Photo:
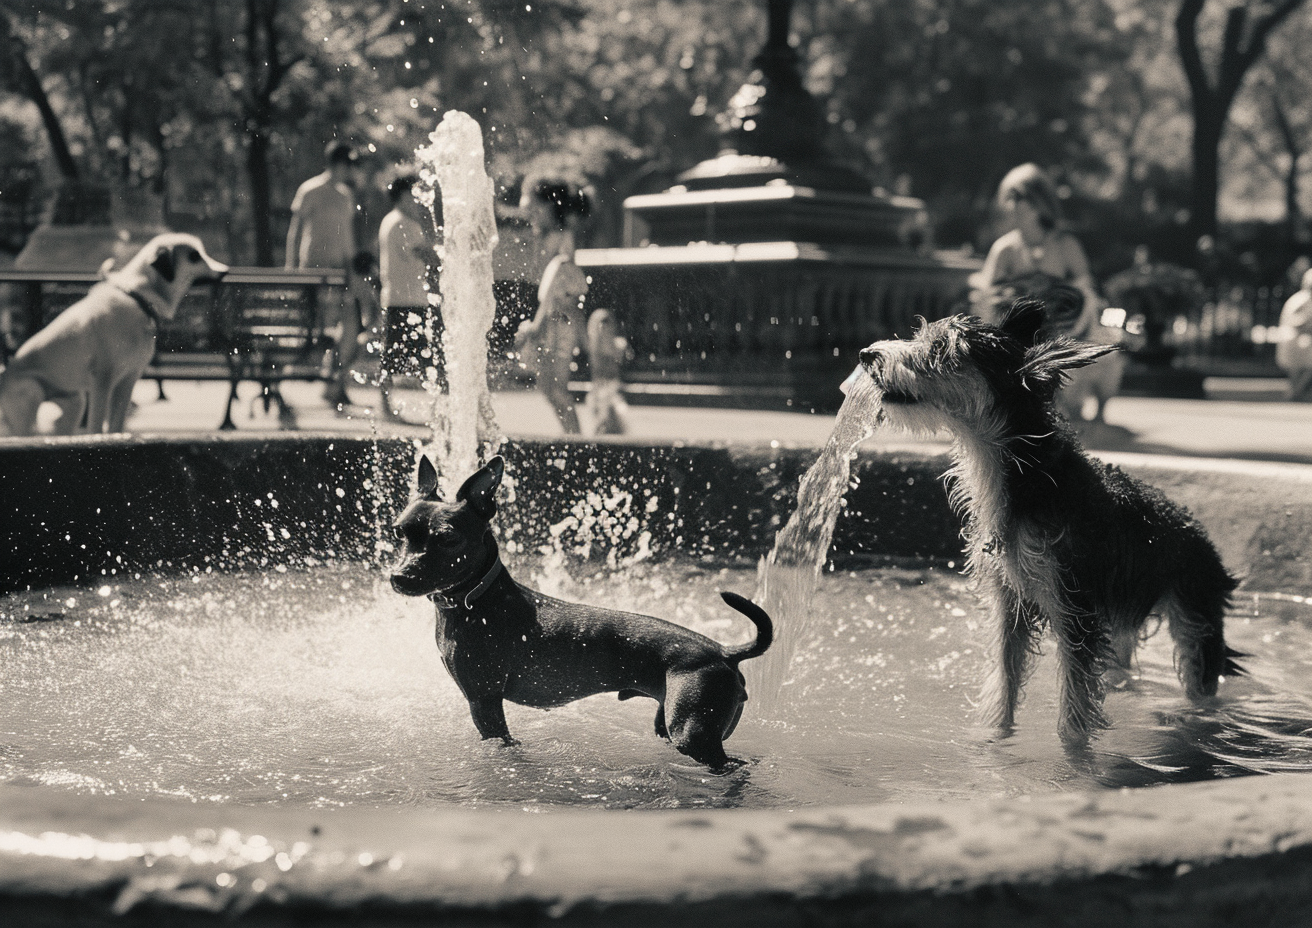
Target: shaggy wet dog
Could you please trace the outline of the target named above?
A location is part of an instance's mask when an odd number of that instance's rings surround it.
[[[1220,677],[1240,671],[1224,641],[1223,618],[1236,584],[1199,523],[1157,491],[1112,466],[1091,461],[1054,405],[1054,396],[1069,372],[1091,364],[1116,347],[1040,337],[1044,305],[1024,300],[1016,302],[997,327],[963,315],[923,324],[913,339],[875,342],[860,353],[861,364],[882,393],[882,415],[889,424],[920,434],[948,430],[954,438],[949,484],[952,503],[964,516],[968,567],[986,601],[992,627],[993,668],[980,702],[985,723],[1010,731],[1018,702],[1041,632],[1049,626],[1056,639],[1060,666],[1059,723],[1062,739],[1078,744],[1103,725],[1104,670],[1110,666],[1127,667],[1150,613],[1163,613],[1176,647],[1177,670],[1187,695],[1196,700],[1215,695]]]

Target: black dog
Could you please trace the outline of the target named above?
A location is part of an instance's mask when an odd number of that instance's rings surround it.
[[[505,470],[501,457],[495,457],[461,486],[454,503],[445,503],[437,493],[437,472],[427,458],[421,458],[417,474],[418,493],[393,525],[403,556],[391,576],[392,588],[406,596],[429,596],[437,604],[437,642],[443,661],[468,701],[475,726],[483,737],[513,742],[504,717],[503,700],[545,709],[603,692],[618,692],[620,700],[642,695],[658,700],[655,729],[685,755],[718,770],[731,765],[722,747],[739,720],[747,694],[738,663],[766,652],[772,640],[772,625],[764,610],[739,595],[724,592],[722,598],[758,626],[755,643],[730,651],[710,639],[673,623],[645,616],[565,602],[541,594],[512,581],[503,566],[489,523],[496,511],[495,495]]]
[[[882,418],[892,425],[925,434],[947,429],[954,439],[949,475],[953,505],[965,514],[968,567],[981,586],[993,622],[995,669],[981,698],[986,722],[1009,730],[1032,655],[1045,625],[1054,630],[1061,664],[1060,727],[1065,740],[1079,742],[1104,724],[1102,671],[1111,662],[1127,668],[1149,613],[1163,610],[1177,648],[1177,669],[1188,696],[1195,699],[1215,695],[1221,675],[1241,672],[1223,638],[1224,613],[1236,584],[1200,524],[1158,492],[1112,466],[1093,463],[1052,403],[1068,371],[1088,365],[1116,347],[1040,337],[1045,308],[1038,302],[1017,300],[998,327],[964,315],[924,324],[913,339],[875,342],[860,353],[861,363],[882,393]]]

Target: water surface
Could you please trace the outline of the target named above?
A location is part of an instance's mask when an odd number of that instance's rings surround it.
[[[1282,770],[1312,770],[1312,607],[1293,598],[1238,596],[1228,633],[1252,675],[1224,682],[1221,699],[1209,707],[1192,707],[1180,694],[1164,629],[1140,649],[1134,678],[1108,697],[1112,725],[1082,757],[1063,752],[1056,736],[1055,664],[1046,656],[1035,669],[1014,736],[1000,740],[971,724],[971,700],[985,673],[982,616],[965,581],[955,572],[931,567],[823,574],[814,601],[815,613],[770,718],[760,718],[751,702],[728,750],[749,763],[732,775],[713,777],[652,734],[653,701],[597,696],[549,712],[506,704],[517,747],[481,742],[434,646],[432,605],[395,595],[377,572],[357,565],[328,565],[309,569],[146,578],[89,589],[55,589],[0,598],[0,782],[41,784],[90,794],[308,806],[465,805],[544,809],[563,804],[618,808],[779,807],[1011,795],[1057,790],[1147,785]],[[751,636],[751,624],[719,601],[718,589],[752,592],[756,568],[721,570],[669,563],[638,565],[622,575],[574,581],[560,571],[512,565],[514,574],[555,594],[660,615],[732,644]]]

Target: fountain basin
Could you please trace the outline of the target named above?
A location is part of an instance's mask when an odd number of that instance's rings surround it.
[[[1143,789],[1037,793],[1019,798],[776,809],[635,812],[568,809],[316,809],[85,796],[45,786],[0,785],[0,899],[19,924],[69,916],[95,923],[164,916],[180,924],[238,916],[255,923],[307,918],[385,924],[436,918],[491,924],[553,920],[568,924],[739,924],[864,923],[1039,924],[1116,919],[1133,923],[1296,923],[1312,899],[1312,782],[1299,773]],[[412,449],[404,442],[321,437],[194,440],[119,439],[7,443],[0,449],[3,519],[3,591],[74,582],[91,586],[123,573],[275,567],[309,558],[371,559],[376,536],[408,479]],[[797,481],[815,455],[807,449],[525,443],[508,450],[510,468],[521,477],[512,506],[526,526],[558,525],[596,476],[637,471],[656,502],[645,543],[657,552],[680,551],[714,563],[762,554],[792,507]],[[1117,461],[1189,506],[1210,530],[1229,566],[1247,577],[1243,591],[1312,592],[1307,540],[1312,520],[1312,467],[1121,456]],[[838,564],[958,559],[957,525],[942,494],[942,458],[908,452],[864,455],[833,545]]]

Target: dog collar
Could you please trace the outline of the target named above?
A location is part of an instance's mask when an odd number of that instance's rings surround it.
[[[141,295],[133,291],[122,288],[115,285],[115,287],[133,299],[145,314],[158,326],[161,321],[158,311]]]
[[[452,595],[457,588],[462,585],[464,581],[446,590],[430,593],[427,597],[439,606],[445,608],[455,608],[462,607],[467,611],[472,611],[474,602],[480,598],[489,588],[503,569],[503,565],[499,556],[499,551],[495,551],[492,564],[476,585],[462,596],[458,597]]]

